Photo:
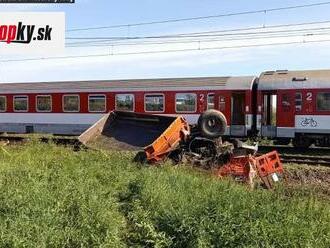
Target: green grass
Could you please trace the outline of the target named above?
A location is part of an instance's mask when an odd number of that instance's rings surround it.
[[[291,192],[285,188],[280,188],[274,191],[258,190],[252,191],[243,186],[227,180],[219,180],[210,176],[185,168],[166,166],[160,168],[139,166],[131,162],[133,153],[108,153],[97,151],[88,151],[74,152],[68,148],[36,143],[30,145],[7,147],[8,153],[0,150],[0,247],[330,247],[330,200],[315,197],[312,192],[307,193]]]

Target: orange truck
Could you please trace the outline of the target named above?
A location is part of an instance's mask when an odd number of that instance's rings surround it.
[[[79,138],[80,142],[90,148],[122,151],[123,150],[138,151],[136,158],[140,161],[144,161],[153,164],[158,163],[163,161],[175,152],[187,157],[194,157],[190,161],[204,162],[211,163],[218,168],[217,176],[231,176],[245,178],[245,182],[251,180],[251,172],[256,171],[256,172],[268,188],[272,188],[274,182],[278,181],[278,176],[284,171],[277,152],[273,152],[260,157],[256,157],[250,152],[240,156],[235,156],[230,147],[234,149],[233,145],[227,142],[222,142],[221,137],[224,133],[227,125],[225,117],[221,112],[214,110],[210,110],[203,113],[199,118],[197,126],[190,126],[186,120],[181,116],[171,116],[140,114],[131,112],[113,111],[107,114],[86,131]],[[228,159],[224,160],[225,154]]]

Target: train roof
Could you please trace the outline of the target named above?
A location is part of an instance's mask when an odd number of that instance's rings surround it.
[[[247,76],[245,77],[216,77],[182,78],[147,79],[127,80],[109,80],[87,81],[47,82],[23,83],[6,83],[0,84],[0,93],[35,93],[50,92],[48,93],[57,92],[101,92],[112,91],[116,92],[123,91],[169,91],[190,90],[194,90],[198,89],[203,90],[250,90],[256,77],[252,76]]]
[[[275,71],[267,71],[262,73],[259,78],[258,89],[261,90],[267,90],[288,89],[299,89],[322,88],[330,88],[330,70],[314,70],[296,71],[280,70]]]

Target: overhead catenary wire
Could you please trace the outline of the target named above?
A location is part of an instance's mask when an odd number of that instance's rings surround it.
[[[192,17],[186,18],[181,18],[171,19],[156,21],[145,22],[133,23],[123,24],[104,26],[93,27],[81,28],[72,28],[67,30],[67,32],[73,32],[84,31],[97,30],[108,29],[128,27],[129,28],[131,27],[142,26],[160,24],[171,23],[184,22],[201,20],[227,17],[243,15],[247,15],[254,14],[271,12],[296,9],[303,8],[317,7],[320,6],[329,5],[330,1],[323,2],[313,3],[309,4],[295,5],[283,7],[272,8],[255,10],[239,12],[235,12],[222,14],[203,16]]]
[[[227,29],[208,31],[201,32],[197,32],[179,33],[174,35],[176,35],[180,36],[185,35],[204,34],[215,33],[223,33],[240,31],[259,30],[264,30],[277,28],[288,27],[294,27],[321,24],[326,24],[330,23],[330,20],[322,20],[324,21],[304,22],[285,24],[281,24],[273,25],[258,27],[239,28],[233,29]],[[112,39],[103,39],[101,40],[94,40],[80,41],[70,42],[66,44],[69,45],[86,44],[97,43],[102,43],[111,41],[114,42],[114,40]],[[147,43],[147,41],[143,41],[143,43]],[[289,28],[288,31],[290,31]]]
[[[46,57],[32,58],[20,59],[16,59],[0,60],[0,63],[17,62],[35,61],[46,60],[55,60],[68,59],[79,58],[102,57],[120,56],[129,55],[136,55],[151,54],[168,53],[179,52],[202,51],[216,50],[235,49],[242,48],[261,47],[272,46],[291,45],[298,44],[315,43],[330,42],[330,39],[325,39],[321,40],[301,41],[290,42],[268,43],[261,44],[239,45],[233,46],[211,47],[202,48],[200,47],[196,48],[180,49],[160,50],[156,51],[151,51],[131,52],[113,53],[109,54],[109,53],[98,54],[80,55],[64,56]]]
[[[238,38],[219,38],[197,39],[181,40],[159,41],[149,41],[129,43],[125,43],[107,42],[92,44],[70,44],[65,47],[72,48],[97,47],[101,47],[132,46],[160,45],[181,44],[202,43],[218,42],[225,41],[241,41],[250,40],[269,39],[297,37],[323,36],[330,35],[330,27],[328,32],[316,33],[293,33],[282,35],[283,34],[278,34],[258,36],[250,36]]]
[[[193,42],[199,41],[201,42],[210,40],[214,40],[221,41],[220,36],[223,41],[234,40],[238,40],[251,39],[261,37],[269,38],[274,37],[281,36],[285,37],[286,36],[312,35],[321,35],[330,29],[330,25],[326,27],[316,28],[297,29],[285,30],[281,30],[262,32],[237,33],[223,34],[206,35],[198,36],[190,36],[178,38],[172,38],[162,39],[158,41],[158,39],[154,40],[141,40],[131,42],[119,41],[108,39],[94,41],[84,42],[85,43],[75,42],[65,44],[69,47],[77,46],[75,47],[84,47],[84,45],[89,44],[99,45],[107,44],[120,46],[129,45],[157,44],[169,44]]]
[[[72,40],[134,40],[155,39],[167,39],[172,38],[181,39],[186,38],[207,37],[219,37],[243,35],[264,34],[281,33],[299,31],[308,31],[325,30],[330,28],[329,26],[327,27],[308,28],[296,29],[292,29],[267,31],[251,32],[238,32],[226,33],[222,33],[202,34],[204,33],[189,35],[171,35],[153,36],[149,36],[121,37],[69,37],[65,39]]]
[[[205,37],[198,37],[186,39],[177,39],[149,41],[150,40],[145,41],[129,42],[114,42],[110,40],[102,43],[98,43],[89,45],[83,44],[68,43],[66,47],[72,48],[95,47],[110,47],[111,45],[112,51],[114,47],[131,46],[138,46],[159,45],[182,44],[194,44],[192,43],[204,44],[213,42],[239,41],[256,40],[265,39],[269,40],[269,39],[297,37],[302,37],[321,36],[330,35],[330,26],[321,28],[286,30],[279,30],[268,32],[244,33],[239,33],[233,36],[232,34],[228,37],[221,35],[211,35],[213,36],[208,35]]]
[[[269,31],[267,29],[290,27],[308,25],[325,24],[330,23],[330,20],[319,21],[300,23],[274,25],[231,29],[221,30],[212,30],[200,32],[181,33],[164,35],[139,36],[133,37],[128,36],[118,37],[68,37],[67,40],[84,40],[81,42],[66,43],[72,47],[84,47],[77,44],[96,44],[96,46],[112,46],[111,54],[97,54],[75,55],[35,58],[0,60],[0,62],[29,61],[55,59],[62,59],[109,56],[123,55],[146,54],[195,51],[229,49],[251,47],[288,45],[292,44],[305,43],[326,42],[330,40],[294,41],[288,42],[260,44],[255,44],[215,47],[200,47],[201,42],[229,41],[227,40],[238,41],[254,39],[275,38],[293,37],[304,36],[302,37],[317,35],[326,35],[326,31],[330,29],[330,27],[312,28],[298,29],[294,30],[290,29],[282,30]],[[258,13],[265,13],[275,11],[330,5],[330,1],[310,4],[298,5],[284,7],[250,11],[239,12],[208,16],[202,16],[178,19],[171,19],[160,21],[147,22],[128,24],[78,29],[70,29],[66,32],[71,32],[89,30],[107,29],[117,27],[130,27],[173,22],[188,21],[225,17],[227,16],[244,15]],[[115,53],[112,47],[122,45],[157,44],[188,43],[189,42],[198,42],[198,48],[190,48],[152,51],[121,52]],[[133,41],[135,40],[140,41],[131,44],[124,41]],[[241,32],[244,31],[251,31],[266,30],[261,32]],[[322,31],[324,33],[316,33]]]

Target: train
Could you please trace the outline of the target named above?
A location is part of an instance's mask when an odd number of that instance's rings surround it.
[[[299,71],[277,70],[263,72],[258,76],[206,77],[182,78],[147,79],[80,81],[20,83],[0,83],[0,133],[47,133],[61,135],[79,135],[107,113],[113,110],[162,115],[182,115],[192,124],[196,123],[200,114],[209,109],[215,109],[223,113],[228,121],[225,136],[245,138],[254,137],[264,137],[284,145],[292,142],[295,147],[308,147],[313,144],[324,147],[330,147],[330,70],[309,70]]]

